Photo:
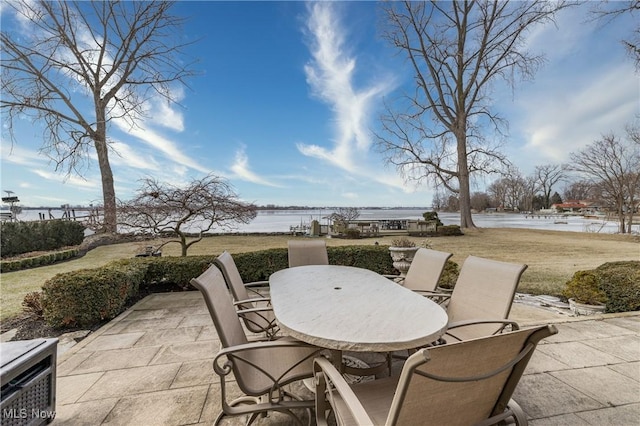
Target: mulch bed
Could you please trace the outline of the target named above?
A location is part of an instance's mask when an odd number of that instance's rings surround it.
[[[29,340],[39,338],[47,338],[58,337],[63,334],[75,331],[81,330],[81,328],[53,328],[47,324],[44,319],[32,314],[21,314],[19,316],[2,321],[1,330],[2,333],[13,329],[17,329],[17,334],[10,340]],[[89,328],[90,331],[95,331],[107,322],[106,321]]]

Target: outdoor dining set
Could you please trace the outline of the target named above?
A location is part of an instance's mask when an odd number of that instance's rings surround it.
[[[527,424],[527,417],[511,397],[539,341],[558,332],[554,326],[548,325],[522,329],[508,318],[519,280],[527,266],[471,256],[465,259],[453,290],[445,292],[436,285],[451,254],[424,248],[418,250],[405,277],[384,276],[366,269],[329,264],[325,242],[319,239],[289,240],[289,267],[271,274],[268,281],[244,283],[231,254],[223,252],[207,270],[190,282],[202,293],[221,343],[221,349],[215,358],[213,367],[220,380],[221,408],[216,424],[226,417],[246,415],[248,425],[271,412],[283,413],[296,423],[351,425],[423,425],[428,416],[429,424],[490,425],[509,419],[519,425]],[[294,392],[293,385],[301,383],[308,393]]]

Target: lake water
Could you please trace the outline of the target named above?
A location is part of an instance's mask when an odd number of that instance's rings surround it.
[[[482,228],[522,228],[580,232],[618,233],[618,222],[611,221],[607,222],[600,219],[587,219],[580,216],[553,217],[549,216],[502,213],[485,213],[472,215],[475,225]],[[292,226],[307,225],[313,220],[317,220],[322,224],[328,224],[328,216],[334,211],[329,209],[311,209],[309,210],[259,210],[256,218],[250,223],[237,225],[233,231],[217,229],[212,232],[271,233],[289,232]],[[361,209],[359,220],[394,219],[422,219],[422,214],[428,209]],[[21,220],[38,220],[40,213],[45,213],[48,218],[48,210],[25,210],[17,217]],[[439,213],[440,220],[446,225],[459,224],[460,216],[456,213]],[[50,210],[54,218],[62,218],[63,210]],[[633,229],[634,233],[640,233],[640,225],[634,225]]]

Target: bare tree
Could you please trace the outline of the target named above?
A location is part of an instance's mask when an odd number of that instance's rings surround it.
[[[571,200],[586,200],[594,198],[593,189],[593,184],[586,180],[579,180],[569,184],[567,188],[564,189],[563,195],[564,199]]]
[[[553,187],[560,182],[566,180],[566,173],[565,166],[556,164],[539,165],[535,167],[534,176],[534,180],[538,188],[542,193],[544,204],[544,208],[547,209],[552,205],[550,201],[552,193]]]
[[[174,101],[170,85],[184,82],[185,78],[194,74],[184,60],[182,50],[186,45],[178,40],[183,20],[169,14],[172,3],[163,1],[130,2],[126,1],[20,1],[5,2],[3,13],[14,12],[23,25],[3,26],[1,34],[2,54],[2,96],[0,105],[6,125],[14,141],[13,122],[26,117],[44,124],[43,151],[56,162],[56,169],[66,168],[68,173],[76,172],[82,175],[81,166],[88,163],[89,156],[95,151],[101,173],[105,232],[116,232],[116,199],[113,175],[109,160],[108,125],[117,118],[132,127],[144,117],[150,96],[157,93],[169,101]]]
[[[352,207],[340,207],[335,210],[329,217],[329,218],[337,229],[343,230],[347,228],[350,221],[357,219],[360,215],[359,209]]]
[[[181,255],[186,257],[188,248],[202,240],[204,234],[216,227],[224,229],[232,229],[234,224],[250,222],[256,215],[256,206],[240,201],[229,184],[219,177],[212,175],[208,175],[201,179],[193,179],[186,187],[179,187],[150,178],[144,179],[136,197],[120,205],[118,210],[119,224],[131,229],[156,234],[170,234],[178,237],[162,245],[174,242],[181,243]],[[197,238],[187,242],[188,235],[198,234]]]
[[[521,172],[516,168],[512,167],[507,170],[504,176],[491,184],[488,188],[488,192],[492,195],[498,206],[506,210],[530,210],[529,205],[531,181],[522,176]]]
[[[613,22],[618,18],[625,15],[632,16],[640,15],[640,0],[610,1],[607,0],[593,3],[593,7],[591,12],[595,19],[609,23]],[[636,25],[632,33],[628,39],[621,40],[629,55],[635,61],[636,70],[640,72],[640,25]],[[611,3],[615,6],[608,7]]]
[[[585,178],[589,180],[602,191],[603,196],[613,204],[619,221],[619,233],[631,232],[633,214],[640,183],[640,143],[634,141],[632,129],[628,129],[627,133],[629,138],[624,141],[612,134],[606,135],[601,139],[589,145],[579,152],[570,154],[571,161],[571,169],[582,174]]]
[[[535,209],[534,204],[538,186],[534,178],[530,177],[523,177],[523,191],[524,193],[522,203],[522,210],[533,213]]]
[[[475,227],[471,216],[470,193],[470,179],[473,174],[496,172],[509,162],[485,134],[491,128],[499,138],[504,134],[505,121],[492,110],[490,94],[493,85],[501,78],[514,85],[514,75],[530,79],[543,61],[543,57],[530,54],[524,45],[527,31],[536,25],[551,21],[557,11],[567,6],[566,2],[531,1],[521,2],[483,0],[473,1],[388,2],[385,7],[387,27],[383,37],[406,55],[412,67],[416,84],[415,92],[404,97],[400,106],[394,107],[387,105],[387,113],[382,119],[382,132],[377,136],[379,148],[407,179],[431,179],[459,196],[462,228]]]
[[[491,200],[490,196],[485,192],[473,192],[471,196],[470,200],[472,208],[473,209],[480,212],[492,207]]]

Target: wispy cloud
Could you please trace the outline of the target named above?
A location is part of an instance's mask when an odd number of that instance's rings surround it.
[[[517,94],[517,101],[512,120],[513,127],[521,132],[525,154],[515,161],[525,168],[544,162],[560,163],[568,160],[570,153],[581,149],[608,132],[622,133],[626,123],[632,121],[638,112],[638,76],[635,72],[632,61],[625,57],[623,47],[602,36],[605,31],[608,35],[625,30],[614,26],[603,27],[600,23],[588,20],[589,6],[566,9],[559,14],[557,27],[550,25],[538,28],[528,39],[528,47],[537,52],[545,52],[548,63],[540,70],[532,84],[523,87],[522,92]]]
[[[209,173],[211,171],[200,164],[195,160],[186,155],[180,150],[176,144],[161,134],[148,127],[136,127],[128,130],[128,133],[133,136],[162,153],[165,157],[174,162],[192,169],[205,173]]]
[[[234,162],[231,167],[231,169],[235,175],[236,178],[261,185],[276,187],[280,187],[280,185],[275,184],[251,171],[249,164],[249,160],[243,145],[236,153]]]
[[[3,162],[8,162],[21,165],[30,166],[41,166],[49,160],[37,151],[24,148],[16,144],[12,145],[10,141],[3,140],[0,146],[0,156]]]
[[[73,175],[64,175],[53,173],[40,169],[33,169],[31,171],[42,178],[52,181],[59,182],[73,186],[79,189],[86,189],[95,190],[96,188],[100,188],[100,183],[97,181]]]
[[[372,110],[375,102],[391,90],[393,82],[388,79],[384,82],[377,82],[359,90],[354,87],[354,75],[357,63],[356,58],[352,57],[345,47],[345,31],[341,25],[340,17],[336,11],[336,5],[330,2],[315,2],[308,5],[309,12],[307,30],[311,37],[310,46],[312,59],[305,67],[305,73],[313,95],[329,105],[335,116],[335,136],[331,150],[323,146],[298,143],[297,148],[304,155],[321,159],[343,169],[355,172],[363,154],[367,152],[372,142],[368,129],[369,121],[369,114]]]
[[[120,141],[112,141],[110,146],[115,155],[111,156],[111,163],[115,165],[121,165],[144,170],[158,170],[160,167],[155,159],[147,155],[140,154],[128,144]]]

